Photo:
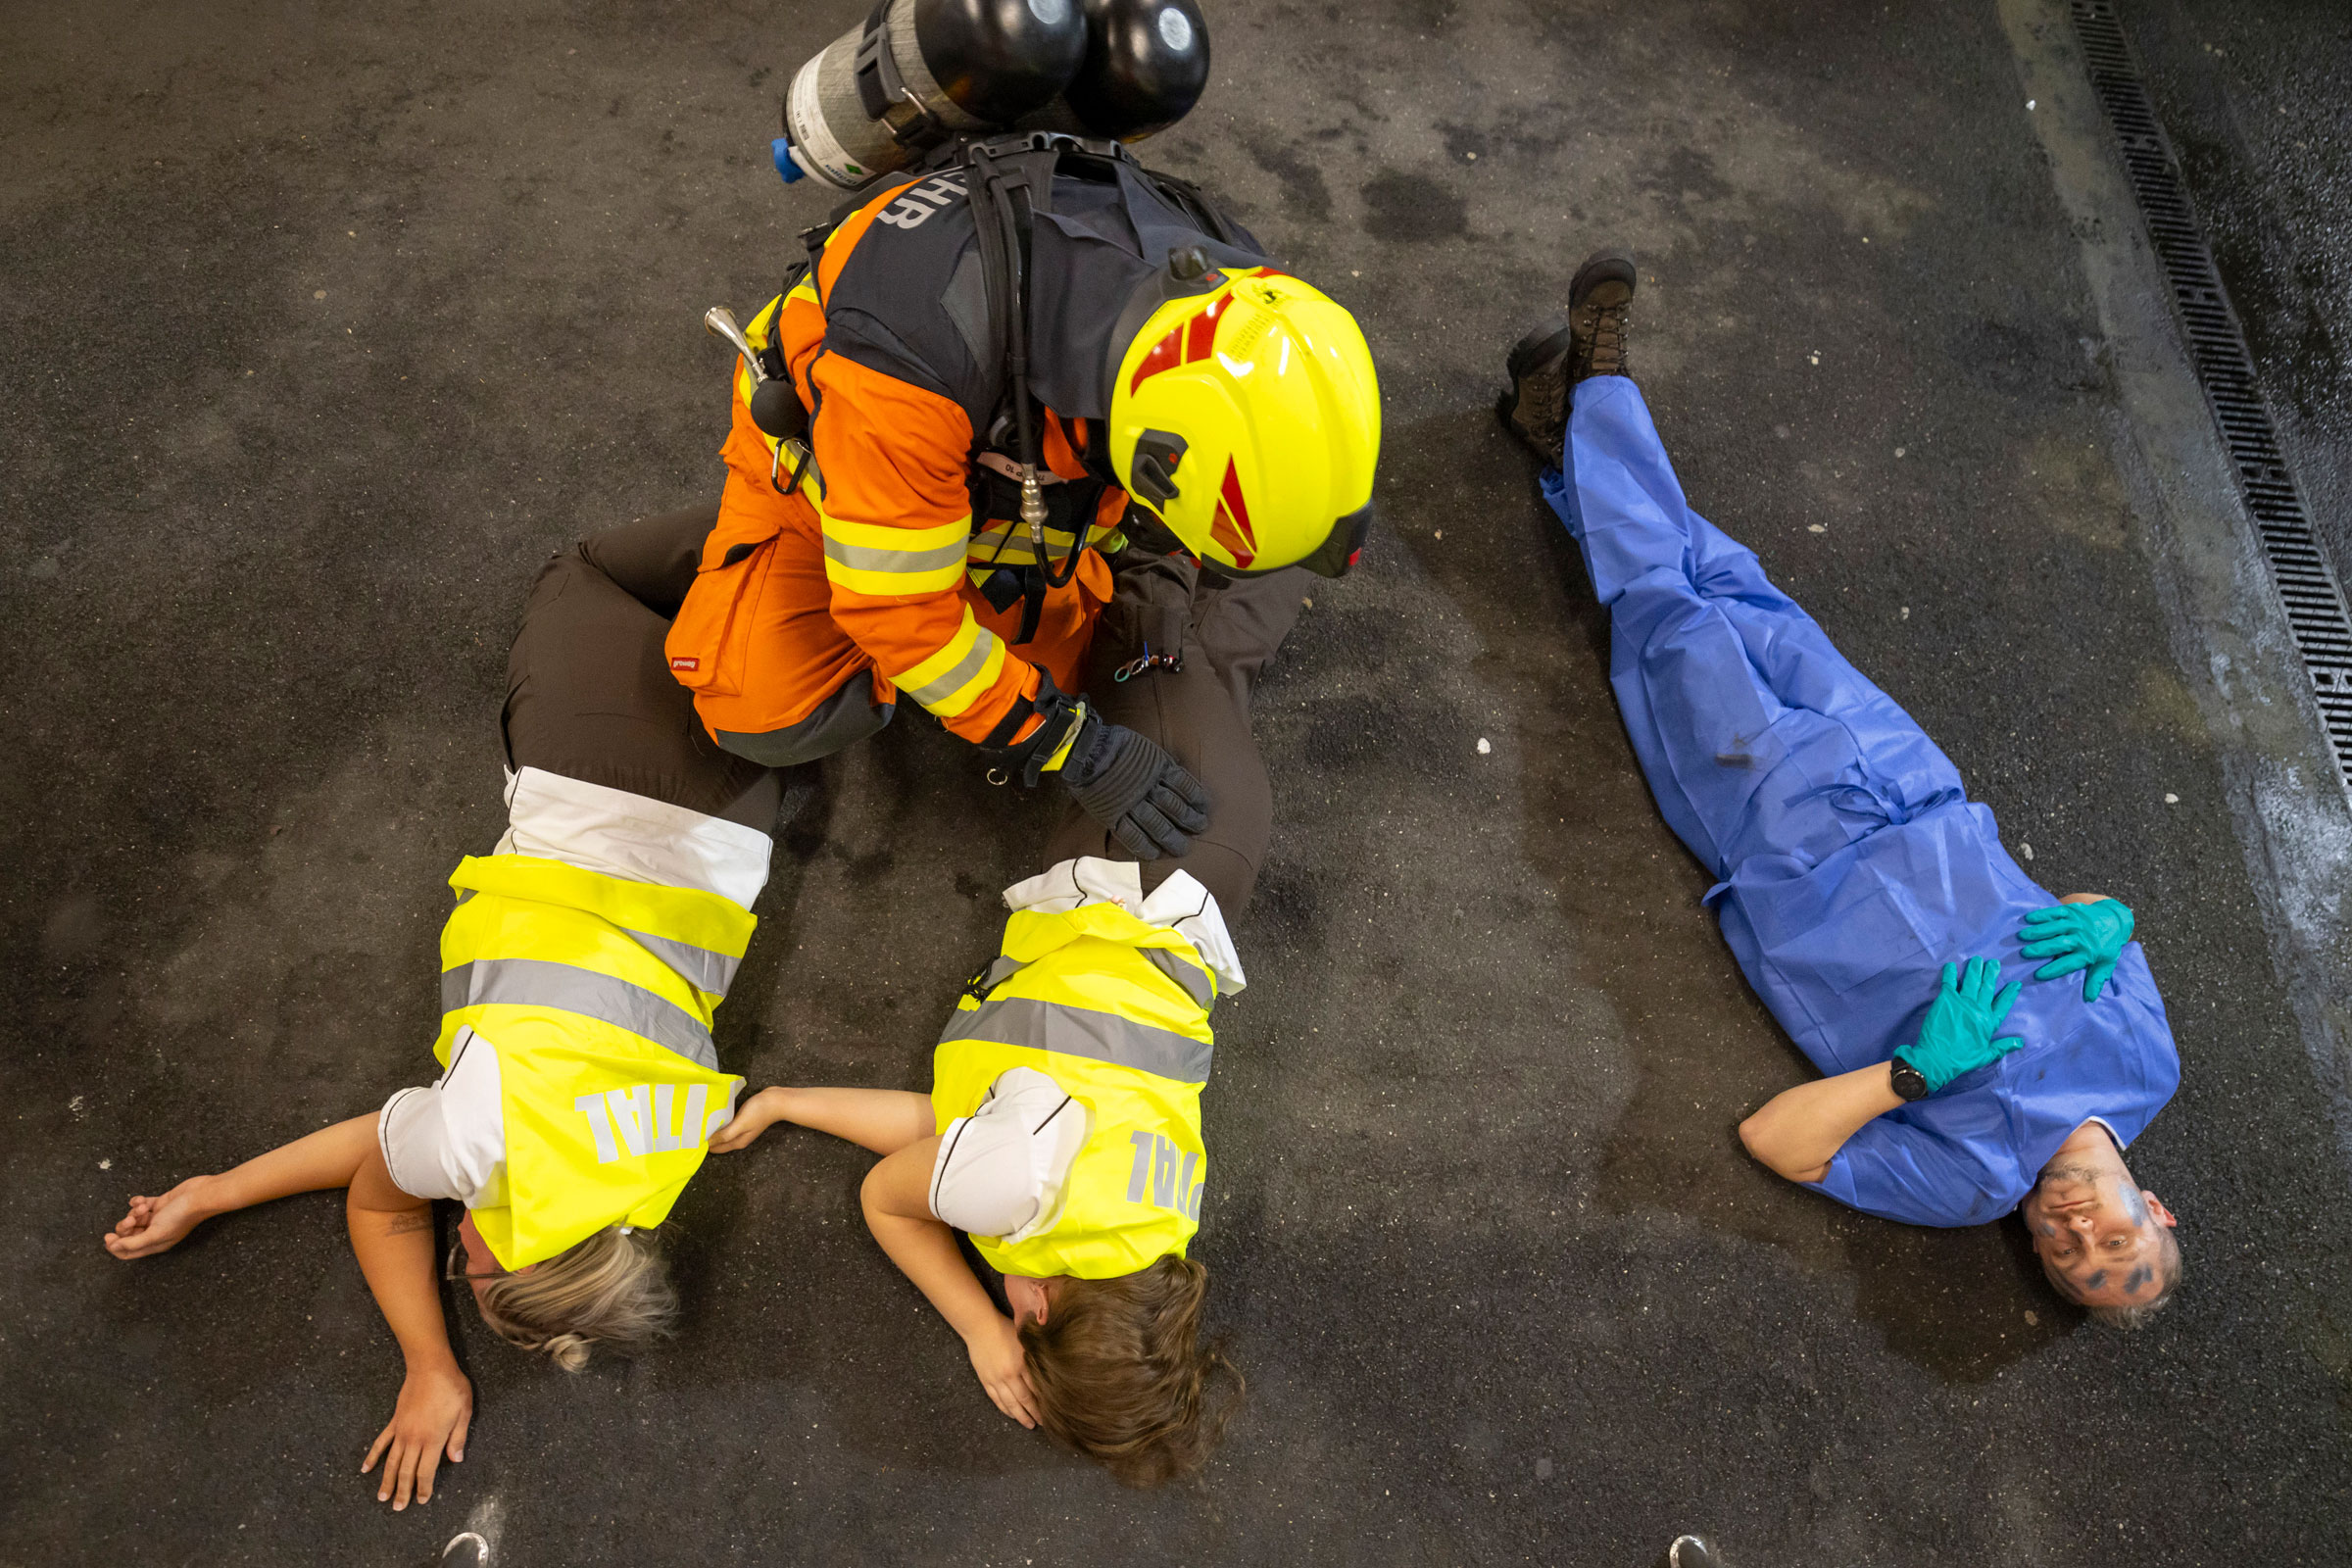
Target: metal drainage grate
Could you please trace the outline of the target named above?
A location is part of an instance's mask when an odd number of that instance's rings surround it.
[[[2352,617],[2327,561],[2317,546],[2294,476],[2284,462],[2244,337],[2124,34],[2116,0],[2070,0],[2073,24],[2088,65],[2090,82],[2120,144],[2122,157],[2187,340],[2190,358],[2233,465],[2313,687],[2343,783],[2352,790]]]

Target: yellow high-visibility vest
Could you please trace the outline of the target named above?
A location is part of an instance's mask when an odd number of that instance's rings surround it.
[[[497,1053],[502,1081],[508,1206],[472,1210],[477,1230],[503,1266],[513,1269],[553,1256],[611,1224],[658,1225],[707,1154],[709,1135],[727,1120],[743,1078],[719,1072],[710,1025],[758,922],[745,908],[710,892],[622,880],[538,858],[505,855],[466,858],[449,880],[461,901],[441,934],[443,1025],[433,1050],[445,1067],[460,1027],[468,1027]]]
[[[1091,1132],[1065,1178],[1059,1214],[1046,1229],[1013,1246],[997,1238],[973,1237],[975,1248],[999,1271],[1041,1277],[1109,1278],[1139,1271],[1165,1254],[1181,1255],[1198,1226],[1206,1173],[1198,1099],[1211,1067],[1214,978],[1185,936],[1139,920],[1116,904],[1100,901],[1063,913],[1016,911],[1007,922],[1001,955],[967,989],[935,1051],[933,1102],[938,1130],[977,1109],[991,1085],[1008,1068],[1026,1065],[1049,1075],[1091,1112]]]

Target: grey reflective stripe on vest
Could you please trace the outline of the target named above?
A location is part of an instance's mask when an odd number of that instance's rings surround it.
[[[1212,1044],[1170,1031],[1139,1024],[1116,1015],[1029,998],[986,1001],[974,1009],[956,1011],[941,1037],[941,1044],[969,1040],[1031,1048],[1114,1063],[1179,1082],[1205,1083],[1210,1073]]]
[[[1204,1012],[1213,1008],[1214,991],[1211,977],[1205,969],[1193,964],[1166,949],[1148,948],[1136,950],[1161,972],[1181,987]]]
[[[715,1045],[706,1024],[662,996],[623,980],[579,967],[544,960],[509,958],[476,960],[442,972],[442,1004],[445,1013],[471,1005],[494,1004],[541,1006],[597,1018],[660,1044],[710,1070],[717,1070]]]
[[[723,997],[742,962],[739,958],[678,941],[623,927],[631,937],[660,958],[688,982],[704,992]]]

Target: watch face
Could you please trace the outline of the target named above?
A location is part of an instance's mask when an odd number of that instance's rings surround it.
[[[1896,1057],[1890,1061],[1890,1085],[1898,1095],[1908,1102],[1924,1098],[1928,1092],[1928,1083],[1916,1067]]]

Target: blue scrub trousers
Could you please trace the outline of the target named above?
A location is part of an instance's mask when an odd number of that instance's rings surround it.
[[[1966,798],[1956,768],[1902,709],[1850,665],[1809,614],[1767,579],[1755,556],[1690,509],[1635,383],[1623,377],[1593,377],[1575,386],[1566,470],[1545,473],[1543,491],[1581,544],[1595,593],[1612,614],[1612,680],[1638,756],[1668,823],[1720,881],[1760,854],[1815,863],[1884,826]]]

